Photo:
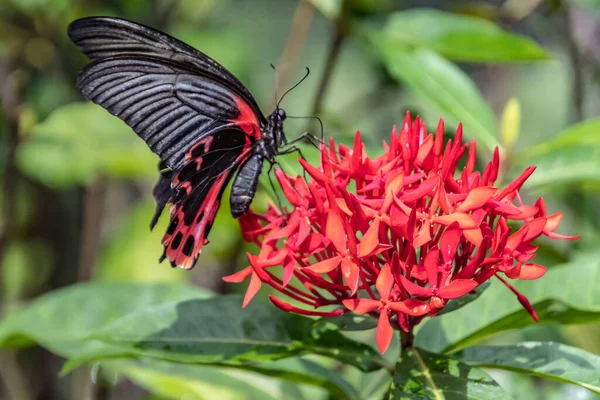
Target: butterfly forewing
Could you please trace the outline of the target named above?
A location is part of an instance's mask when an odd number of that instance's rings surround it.
[[[168,60],[190,71],[196,75],[205,76],[224,85],[241,97],[252,109],[259,118],[261,123],[266,122],[254,98],[243,84],[226,69],[208,56],[183,42],[167,34],[137,23],[117,18],[105,17],[90,17],[73,21],[68,28],[68,33],[71,38],[91,60],[138,56],[147,56],[157,59]]]

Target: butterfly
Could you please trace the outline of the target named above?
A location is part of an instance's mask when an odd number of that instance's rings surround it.
[[[160,157],[160,177],[153,191],[157,207],[151,223],[153,229],[166,205],[170,204],[170,222],[162,241],[164,251],[160,261],[168,259],[171,265],[191,269],[196,262],[208,237],[225,189],[234,176],[230,198],[231,215],[236,219],[247,211],[255,194],[264,159],[274,165],[276,155],[297,151],[295,147],[282,152],[282,148],[288,144],[282,127],[287,113],[277,105],[274,111],[265,118],[251,94],[241,82],[222,66],[208,56],[177,39],[157,30],[128,20],[106,17],[89,17],[73,21],[68,27],[68,34],[71,39],[91,61],[78,76],[77,85],[83,95],[121,119]]]

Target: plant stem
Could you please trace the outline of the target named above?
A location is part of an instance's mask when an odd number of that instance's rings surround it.
[[[313,105],[311,115],[318,115],[322,109],[322,105],[326,91],[330,82],[333,71],[338,59],[342,45],[346,36],[339,27],[339,22],[334,34],[332,40],[322,76],[317,91]]]
[[[562,6],[569,56],[573,76],[572,87],[572,101],[574,108],[574,122],[578,122],[584,119],[584,99],[585,93],[582,58],[573,35],[573,16],[571,6],[565,1]]]
[[[93,278],[94,274],[94,267],[97,259],[100,231],[102,220],[106,187],[106,180],[101,178],[90,187],[85,189],[84,195],[83,223],[81,228],[82,240],[80,258],[79,281],[87,281]]]
[[[400,330],[400,341],[402,351],[413,346],[414,336],[412,330],[408,332],[403,331],[405,330]]]
[[[18,172],[15,160],[17,150],[19,143],[19,109],[21,97],[21,89],[16,66],[8,64],[0,66],[2,70],[0,73],[5,76],[0,77],[0,85],[3,111],[6,123],[5,127],[6,147],[6,162],[3,180],[3,225],[0,231],[0,263],[3,261],[6,248],[13,236],[14,230],[14,217],[16,214],[16,199]]]
[[[315,10],[313,6],[306,0],[301,0],[298,4],[294,13],[292,22],[285,45],[277,65],[277,77],[275,92],[277,94],[282,95],[283,91],[287,86],[293,72],[304,47],[310,30],[309,29],[312,23]],[[274,108],[277,104],[273,104],[269,109]]]

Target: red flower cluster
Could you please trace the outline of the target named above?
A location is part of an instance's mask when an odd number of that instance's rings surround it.
[[[377,342],[381,353],[387,349],[393,334],[392,322],[407,332],[427,314],[433,316],[442,310],[448,301],[465,295],[495,275],[512,290],[534,319],[538,319],[529,302],[504,279],[537,279],[544,275],[546,267],[531,262],[537,247],[531,242],[542,234],[552,238],[575,239],[554,233],[562,217],[561,212],[548,217],[542,198],[533,205],[524,205],[517,192],[536,168],[530,167],[503,189],[493,188],[499,169],[498,149],[482,173],[475,171],[476,153],[475,140],[469,145],[462,143],[462,127],[458,128],[454,141],[444,142],[444,128],[441,120],[435,135],[427,134],[424,123],[418,118],[413,124],[408,114],[398,134],[394,127],[389,145],[384,143],[386,153],[374,159],[368,158],[358,131],[352,149],[339,145],[337,151],[332,140],[329,147],[322,146],[320,169],[299,160],[312,180],[288,176],[279,170],[275,172],[292,211],[276,209],[272,204],[264,215],[249,212],[240,219],[245,239],[260,246],[259,255],[248,254],[250,266],[235,274],[224,278],[227,282],[239,282],[251,277],[244,301],[246,306],[264,283],[296,302],[294,306],[270,295],[271,301],[281,310],[315,316],[340,315],[350,310],[360,314],[369,313],[378,317]],[[457,174],[459,161],[466,153],[466,166]],[[508,225],[508,221],[521,222],[518,231]],[[274,274],[273,268],[283,266],[282,274]]]

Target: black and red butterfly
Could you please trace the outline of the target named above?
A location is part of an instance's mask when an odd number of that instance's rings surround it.
[[[91,17],[73,21],[68,28],[68,34],[91,61],[79,75],[77,85],[84,95],[127,123],[161,159],[159,180],[153,192],[158,207],[150,228],[155,225],[164,207],[170,202],[171,221],[162,241],[165,248],[161,261],[167,258],[172,265],[189,269],[193,267],[205,244],[226,186],[237,171],[231,190],[230,202],[232,217],[237,218],[247,211],[255,193],[264,159],[273,164],[287,142],[283,130],[283,121],[287,118],[284,110],[278,107],[267,117],[262,114],[254,98],[241,82],[217,62],[190,46],[166,34],[137,23],[121,19],[105,17]],[[295,148],[288,148],[285,152],[292,152]]]

